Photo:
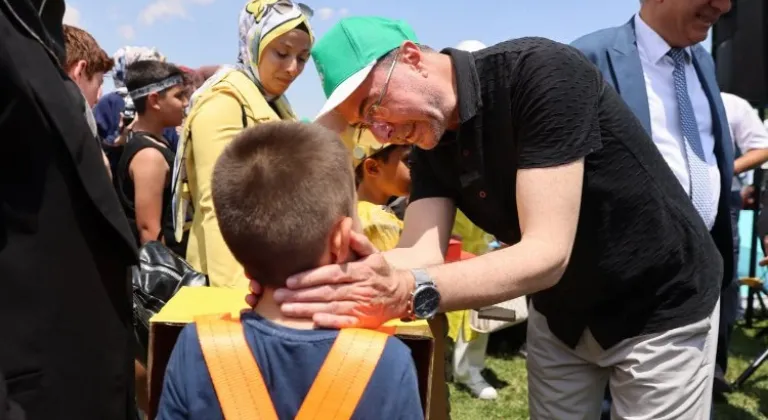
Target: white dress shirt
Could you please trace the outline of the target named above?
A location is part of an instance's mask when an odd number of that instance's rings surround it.
[[[643,70],[650,111],[652,138],[663,157],[689,196],[691,192],[691,183],[681,126],[680,115],[673,75],[675,65],[673,59],[667,55],[671,48],[666,41],[642,20],[638,14],[634,17],[638,50]],[[708,184],[711,189],[711,220],[703,220],[710,231],[715,221],[721,189],[719,170],[714,152],[715,141],[713,132],[712,111],[708,99],[699,79],[691,59],[691,49],[687,48],[688,62],[685,67],[688,93],[691,100],[699,131],[709,176]]]
[[[753,108],[750,103],[742,98],[732,94],[723,92],[721,95],[724,105],[729,124],[730,133],[734,144],[734,150],[737,148],[743,154],[755,149],[768,149],[768,130],[759,117],[757,110]],[[738,174],[735,178],[732,190],[736,191],[740,190],[742,185],[750,185],[752,182],[752,175],[753,171],[749,171],[741,175],[741,182],[738,181]]]

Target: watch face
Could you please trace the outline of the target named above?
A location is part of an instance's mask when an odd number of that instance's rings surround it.
[[[437,313],[440,302],[440,295],[436,288],[429,286],[419,288],[414,294],[413,303],[413,312],[416,317],[422,319],[430,319]]]

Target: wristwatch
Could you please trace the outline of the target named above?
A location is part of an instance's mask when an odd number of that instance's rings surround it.
[[[426,270],[422,269],[412,269],[410,271],[415,280],[415,287],[411,297],[410,315],[412,319],[432,319],[437,313],[439,308],[441,297],[433,280]]]

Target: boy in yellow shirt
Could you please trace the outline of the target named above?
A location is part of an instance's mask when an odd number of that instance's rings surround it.
[[[403,145],[380,144],[369,131],[350,127],[342,136],[344,143],[351,152],[356,181],[358,198],[358,215],[363,231],[370,241],[382,252],[396,247],[404,224],[387,205],[392,197],[407,197],[410,192],[411,179],[408,163],[411,147]],[[481,372],[484,366],[484,361],[489,335],[475,332],[469,327],[469,311],[455,311],[447,314],[449,329],[449,336],[456,343],[453,358],[454,379],[468,387],[473,395],[482,399],[496,399],[497,391],[483,379]],[[471,222],[461,211],[457,212],[452,234],[462,240],[462,250],[478,255],[488,252],[493,238]]]
[[[386,206],[392,197],[401,197],[409,195],[411,182],[408,162],[411,146],[382,144],[377,142],[369,131],[351,128],[342,137],[349,150],[351,151],[358,197],[358,215],[364,233],[379,250],[388,250],[397,246],[404,223]]]

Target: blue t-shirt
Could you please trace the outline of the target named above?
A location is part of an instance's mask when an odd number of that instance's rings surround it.
[[[338,330],[298,330],[279,326],[252,312],[241,316],[247,341],[254,354],[277,413],[280,419],[294,419],[332,345],[338,334]],[[158,420],[211,420],[224,419],[201,349],[195,324],[189,324],[182,330],[168,363],[158,413]],[[410,419],[420,420],[424,418],[415,367],[409,348],[395,337],[390,337],[352,418],[357,419]]]

